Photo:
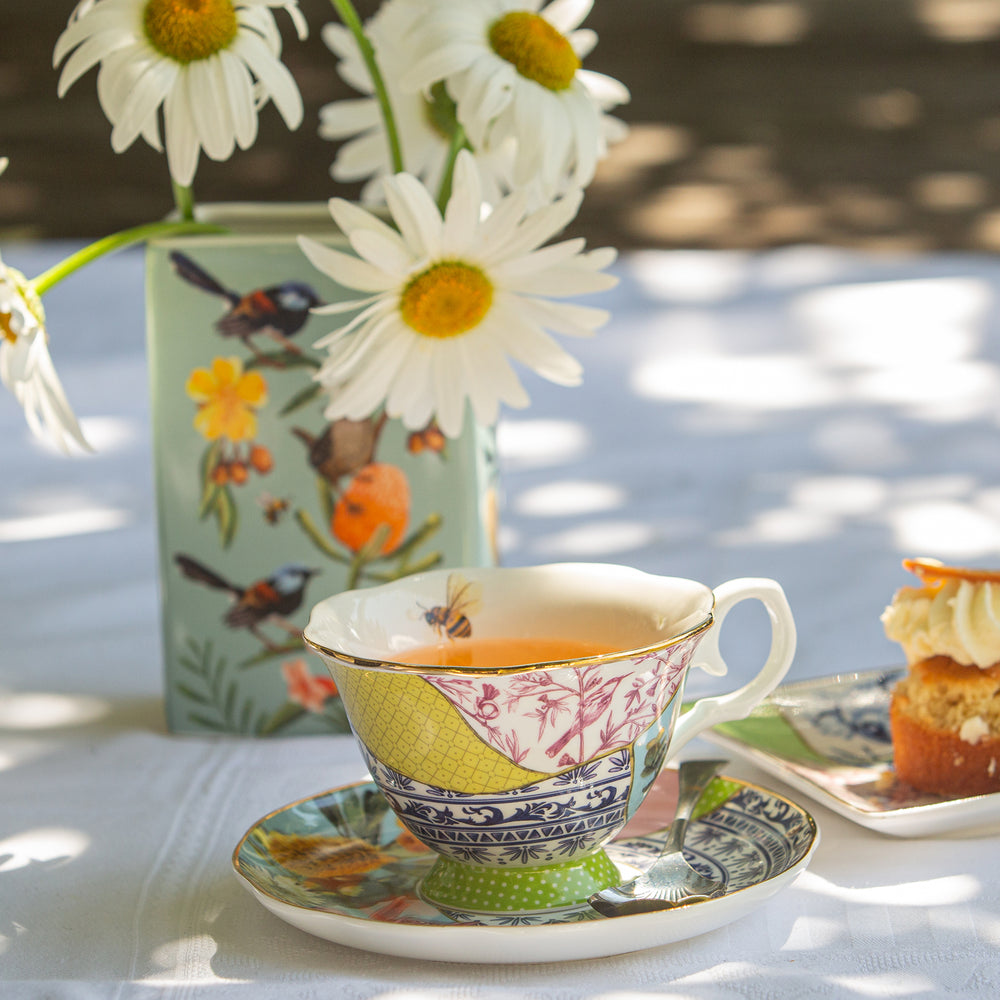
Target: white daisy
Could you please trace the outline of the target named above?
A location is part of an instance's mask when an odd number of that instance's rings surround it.
[[[47,437],[62,451],[68,453],[71,440],[85,450],[92,450],[85,438],[73,413],[57,375],[48,349],[42,304],[30,283],[21,272],[6,266],[0,259],[0,379],[14,395],[24,410],[29,426],[39,437]]]
[[[400,74],[411,59],[412,36],[425,10],[421,0],[387,0],[365,25],[365,33],[373,47],[395,121],[405,168],[433,191],[439,190],[449,150],[453,123],[446,120],[455,108],[447,94],[436,92],[432,100],[415,90],[400,87]],[[363,201],[376,204],[382,197],[382,179],[394,173],[381,108],[368,70],[352,33],[341,23],[329,23],[322,30],[322,39],[339,60],[338,73],[347,84],[367,97],[332,102],[320,108],[319,136],[332,141],[347,140],[338,152],[330,171],[335,180],[345,182],[367,181],[360,194]],[[501,194],[497,181],[510,176],[513,164],[513,146],[509,144],[498,150],[477,155],[486,201],[493,204]]]
[[[441,79],[457,105],[457,115],[475,149],[495,148],[511,138],[517,142],[514,183],[519,186],[538,178],[548,194],[560,190],[567,174],[574,186],[585,187],[593,177],[597,161],[606,153],[608,138],[621,138],[623,125],[603,113],[629,99],[628,89],[611,77],[582,69],[582,61],[597,42],[596,32],[578,28],[592,7],[593,0],[554,0],[541,10],[543,0],[470,0],[459,5],[450,0],[426,0],[428,10],[412,42],[415,61],[402,78],[402,86],[425,90]]]
[[[280,60],[281,40],[271,7],[284,8],[291,16],[301,39],[308,30],[296,0],[85,0],[75,11],[54,49],[54,65],[65,61],[57,88],[60,96],[83,74],[99,63],[97,86],[100,103],[113,128],[111,142],[116,153],[127,149],[140,134],[156,150],[161,150],[159,111],[162,104],[169,171],[178,185],[190,187],[201,149],[213,160],[227,160],[237,145],[244,150],[256,140],[258,109],[272,99],[290,129],[298,128],[303,116],[302,100],[293,77]]]
[[[584,253],[582,238],[540,247],[573,219],[582,197],[579,191],[528,213],[523,191],[505,196],[488,216],[482,217],[481,183],[473,157],[464,150],[457,160],[452,195],[442,218],[429,191],[413,175],[399,174],[385,181],[386,202],[399,231],[342,198],[330,200],[331,213],[359,256],[355,257],[301,236],[298,242],[313,264],[346,287],[373,294],[359,300],[317,308],[314,312],[330,314],[362,309],[349,323],[317,342],[329,355],[316,376],[330,395],[327,418],[362,419],[383,404],[389,416],[400,418],[407,428],[420,429],[435,416],[442,432],[453,438],[461,432],[467,397],[477,420],[488,425],[496,420],[500,401],[515,407],[527,406],[528,397],[507,359],[512,358],[554,383],[574,386],[581,381],[581,366],[547,333],[587,336],[607,320],[606,311],[554,300],[611,288],[617,279],[601,271],[616,258],[611,248]]]

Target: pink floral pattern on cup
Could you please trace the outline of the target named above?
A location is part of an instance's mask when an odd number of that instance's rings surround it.
[[[554,773],[633,743],[653,722],[674,695],[697,643],[697,636],[654,654],[591,665],[537,670],[505,677],[476,677],[433,674],[421,675],[448,698],[483,740],[518,765],[535,771]]]

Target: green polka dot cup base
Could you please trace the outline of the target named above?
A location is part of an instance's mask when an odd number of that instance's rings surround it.
[[[585,904],[589,895],[622,881],[626,877],[602,849],[575,861],[552,865],[505,868],[467,864],[440,856],[416,889],[420,897],[445,911],[455,911],[459,914],[529,914],[571,909]]]
[[[713,589],[691,580],[663,577],[609,564],[568,563],[516,568],[465,568],[415,573],[380,586],[339,593],[315,605],[303,638],[326,662],[372,778],[412,842],[440,857],[421,886],[423,897],[441,907],[488,913],[546,912],[575,904],[622,878],[603,851],[636,812],[665,762],[693,737],[721,722],[744,718],[783,679],[795,649],[795,627],[780,585],[767,579],[735,580]],[[682,712],[684,681],[692,665],[724,675],[717,634],[731,607],[751,598],[763,603],[770,623],[770,646],[761,669],[746,685],[725,695],[701,699]]]

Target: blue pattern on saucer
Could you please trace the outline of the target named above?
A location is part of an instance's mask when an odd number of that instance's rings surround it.
[[[280,809],[257,822],[242,839],[234,854],[234,868],[247,883],[265,896],[286,905],[374,922],[430,926],[452,925],[534,926],[607,920],[588,906],[533,914],[475,915],[435,907],[419,897],[417,887],[434,862],[434,855],[401,842],[402,827],[372,782],[332,790]],[[725,898],[776,879],[804,861],[817,839],[816,824],[804,809],[768,790],[728,779],[739,786],[727,801],[689,824],[684,850],[688,862],[709,876],[728,879],[726,891],[719,899],[689,904],[679,909],[725,906]],[[273,835],[303,838],[308,844],[341,843],[379,851],[384,859],[383,866],[337,880],[287,868],[272,854],[269,846]],[[646,835],[615,840],[607,848],[608,854],[624,873],[648,867],[662,851],[666,829]],[[658,913],[649,919],[666,918]]]

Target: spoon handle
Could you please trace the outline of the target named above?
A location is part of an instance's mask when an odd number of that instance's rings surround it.
[[[705,789],[720,768],[729,761],[719,759],[699,760],[682,762],[678,769],[678,801],[674,819],[668,836],[663,848],[664,854],[680,850],[683,845],[687,826],[693,812]]]

